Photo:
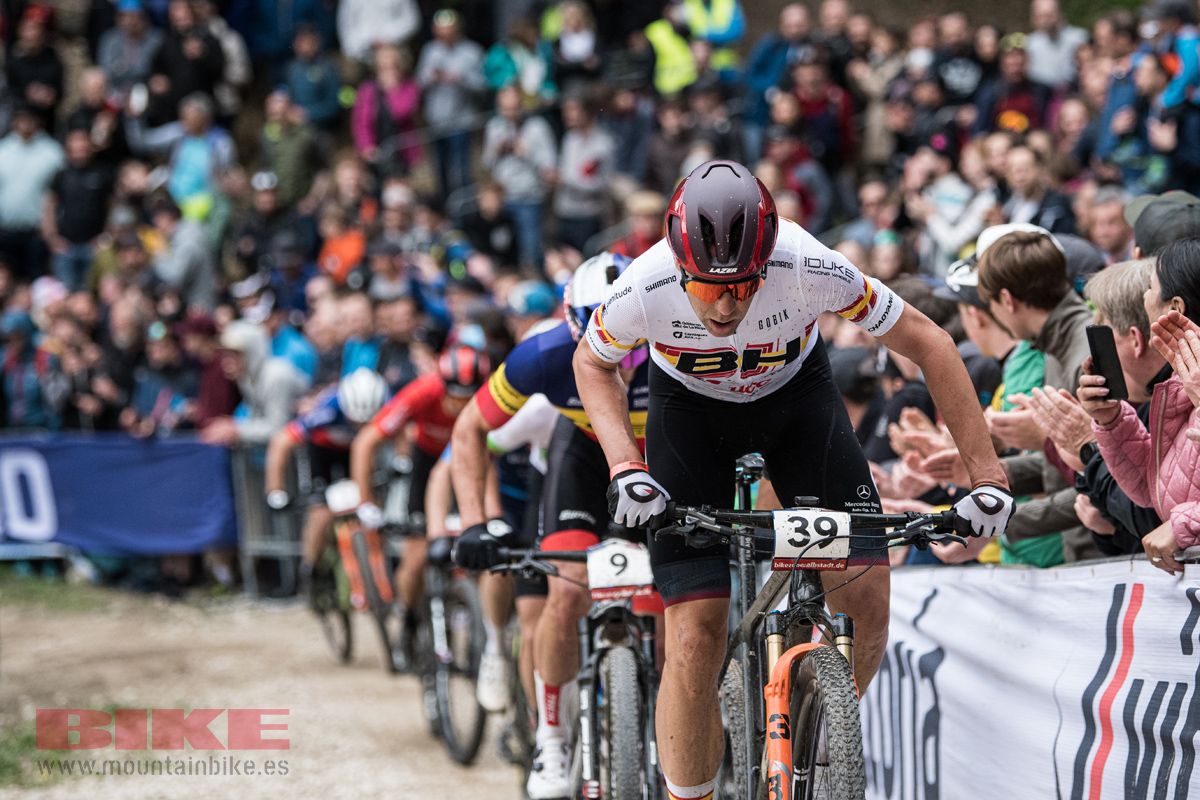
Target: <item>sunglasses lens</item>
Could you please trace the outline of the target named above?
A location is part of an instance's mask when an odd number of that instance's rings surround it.
[[[762,278],[757,276],[748,280],[734,283],[714,283],[695,280],[688,280],[684,285],[686,291],[702,302],[711,304],[717,302],[723,294],[727,292],[738,302],[744,301],[754,296],[762,284]]]
[[[727,286],[722,284],[708,283],[693,280],[689,280],[685,285],[685,290],[694,297],[702,302],[710,304],[717,302],[721,296],[726,290]]]

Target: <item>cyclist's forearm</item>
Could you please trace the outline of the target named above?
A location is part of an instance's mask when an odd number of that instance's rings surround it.
[[[362,428],[356,436],[351,446],[350,471],[351,478],[358,487],[360,496],[360,503],[374,502],[374,495],[371,478],[373,473],[374,453],[380,442],[381,436],[373,426],[367,425]]]
[[[451,467],[444,462],[439,462],[430,473],[425,493],[424,504],[426,512],[426,533],[435,536],[442,534],[446,529],[446,520],[451,510]]]
[[[504,517],[500,491],[499,472],[494,463],[490,463],[487,473],[486,490],[484,498],[484,509],[487,519],[495,519]]]
[[[451,464],[450,471],[455,495],[463,528],[486,521],[484,502],[485,483],[489,460],[486,444],[487,427],[473,400],[461,413],[453,429],[451,448]]]
[[[992,445],[990,435],[973,386],[964,364],[950,336],[915,308],[907,307],[890,331],[879,337],[883,344],[915,362],[923,372],[930,393],[958,448],[973,484],[985,482],[1007,487],[1008,480]]]
[[[573,363],[577,388],[592,428],[603,448],[609,467],[628,461],[640,461],[642,457],[629,417],[626,388],[615,366],[603,365],[591,353],[588,344],[583,340],[576,352]]]
[[[266,458],[266,477],[264,490],[268,493],[274,491],[284,489],[286,465],[296,443],[290,432],[285,428],[273,436],[268,447]]]

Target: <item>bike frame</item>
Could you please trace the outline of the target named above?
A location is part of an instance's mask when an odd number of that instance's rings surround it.
[[[350,588],[350,600],[353,608],[360,611],[367,609],[367,601],[363,578],[358,559],[353,550],[354,537],[360,536],[365,537],[370,572],[382,600],[386,604],[393,602],[394,596],[391,577],[388,570],[381,534],[377,531],[364,529],[354,516],[343,516],[334,520],[333,526],[338,549]]]
[[[737,609],[739,624],[731,635],[726,657],[726,665],[738,650],[741,656],[746,738],[730,746],[744,746],[744,760],[750,785],[742,788],[750,798],[764,773],[773,788],[783,782],[789,794],[771,796],[783,798],[790,796],[791,732],[788,708],[792,663],[823,644],[811,643],[814,626],[827,631],[844,657],[853,666],[853,623],[844,613],[831,619],[824,610],[824,590],[818,570],[803,570],[798,577],[782,572],[773,573],[760,592],[757,579],[758,570],[753,547],[737,546],[736,569],[739,585]],[[765,465],[760,455],[752,454],[738,459],[736,467],[736,499],[738,510],[752,509],[752,485],[762,478]],[[790,603],[784,610],[766,611],[779,603],[786,591]]]

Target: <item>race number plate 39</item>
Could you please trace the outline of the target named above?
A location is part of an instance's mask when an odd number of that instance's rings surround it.
[[[827,571],[840,571],[846,569],[850,551],[850,518],[848,513],[816,509],[799,508],[776,511],[773,515],[775,543],[772,565],[773,570],[809,569]]]
[[[607,600],[649,595],[653,590],[653,578],[648,549],[644,545],[617,539],[611,539],[588,549],[587,554],[588,579],[591,596],[596,600]]]

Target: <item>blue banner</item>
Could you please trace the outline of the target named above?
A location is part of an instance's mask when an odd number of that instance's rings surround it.
[[[0,439],[0,545],[54,543],[74,547],[86,553],[110,555],[157,555],[201,552],[211,547],[236,544],[237,529],[227,449],[187,440],[138,440],[119,434],[53,435]]]

